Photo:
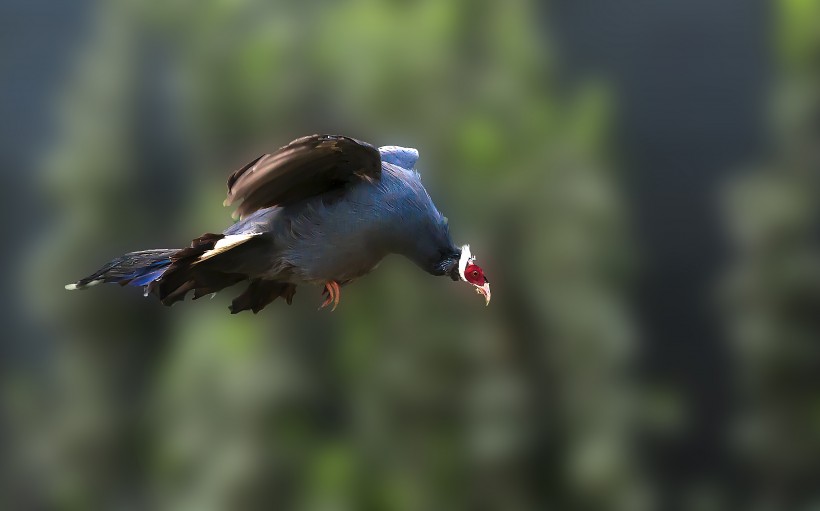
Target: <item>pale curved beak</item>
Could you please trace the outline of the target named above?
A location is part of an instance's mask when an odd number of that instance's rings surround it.
[[[484,296],[485,300],[485,306],[489,305],[491,298],[491,294],[489,282],[485,282],[484,286],[476,286],[476,292]]]

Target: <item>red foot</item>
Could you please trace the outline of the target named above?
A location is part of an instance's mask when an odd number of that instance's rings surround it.
[[[338,283],[334,281],[328,281],[325,285],[323,292],[323,294],[327,293],[327,297],[320,307],[319,309],[324,308],[333,303],[333,308],[332,306],[331,312],[335,310],[339,303],[341,291]]]

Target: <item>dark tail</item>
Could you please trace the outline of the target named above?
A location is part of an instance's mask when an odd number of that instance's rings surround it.
[[[91,275],[65,287],[70,290],[83,289],[104,282],[111,282],[138,287],[144,287],[145,295],[155,294],[165,306],[184,299],[191,290],[195,299],[217,292],[240,281],[252,279],[248,289],[234,301],[230,308],[232,313],[247,310],[257,312],[281,295],[291,304],[295,289],[295,285],[251,278],[255,274],[253,261],[265,261],[264,255],[267,245],[254,234],[233,235],[205,234],[193,241],[189,247],[184,249],[156,249],[129,253],[113,260]]]
[[[94,273],[72,284],[65,286],[69,290],[80,290],[102,283],[118,283],[123,286],[144,287],[146,297],[149,293],[156,295],[164,305],[170,305],[177,301],[182,300],[189,291],[194,290],[194,299],[213,293],[247,278],[245,274],[231,272],[231,260],[226,261],[225,255],[204,259],[206,255],[214,251],[216,244],[225,236],[214,234],[205,234],[192,242],[190,247],[183,249],[161,249],[147,250],[128,253],[111,261]]]
[[[100,283],[117,283],[121,285],[140,286],[147,286],[161,276],[172,263],[172,256],[180,249],[155,249],[128,253],[111,261],[94,273],[74,283],[64,286],[69,290],[78,290],[87,288]]]

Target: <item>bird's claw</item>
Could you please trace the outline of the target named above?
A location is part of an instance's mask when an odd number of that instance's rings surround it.
[[[326,307],[332,303],[334,304],[330,312],[334,312],[339,303],[340,299],[340,287],[338,283],[334,281],[328,281],[325,285],[325,287],[322,292],[323,295],[327,294],[327,297],[324,301],[319,308],[319,310]]]

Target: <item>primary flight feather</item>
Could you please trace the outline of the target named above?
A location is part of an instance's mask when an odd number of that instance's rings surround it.
[[[414,169],[419,151],[396,146],[376,147],[352,138],[336,135],[312,135],[295,140],[273,153],[260,156],[230,175],[225,205],[238,204],[235,214],[240,220],[220,234],[207,233],[195,239],[188,248],[147,250],[129,253],[111,261],[91,275],[65,287],[70,290],[83,289],[105,281],[140,287],[169,306],[193,291],[194,300],[245,280],[249,282],[247,289],[231,303],[232,314],[248,309],[256,313],[280,296],[290,303],[299,284],[320,284],[326,297],[321,307],[339,305],[341,287],[370,272],[387,254],[401,254],[430,274],[467,282],[490,303],[490,285],[467,246],[457,247],[450,237],[447,221],[436,208]]]

